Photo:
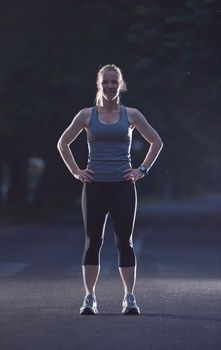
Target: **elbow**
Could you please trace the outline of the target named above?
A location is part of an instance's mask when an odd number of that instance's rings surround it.
[[[159,136],[155,142],[156,147],[160,150],[159,151],[163,148],[163,142],[161,138]]]
[[[57,143],[57,148],[60,153],[64,148],[64,143],[61,138],[60,138]]]
[[[59,138],[59,141],[57,143],[57,147],[58,151],[60,151],[62,146],[61,147],[61,142]]]
[[[58,150],[61,154],[65,152],[69,149],[69,143],[61,137],[58,141],[57,144],[57,148]]]
[[[162,139],[160,137],[159,141],[160,151],[162,149],[164,145]]]

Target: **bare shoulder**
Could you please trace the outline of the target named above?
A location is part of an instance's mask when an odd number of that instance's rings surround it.
[[[81,109],[76,115],[74,118],[74,121],[82,125],[82,127],[83,127],[87,128],[89,123],[92,111],[92,107],[88,107]]]
[[[160,144],[162,148],[162,141],[160,137],[156,131],[149,123],[146,118],[139,110],[135,108],[131,108],[127,107],[127,109],[128,119],[131,125],[131,127],[136,128],[145,139],[150,143],[156,142]]]
[[[130,107],[126,107],[128,117],[129,123],[130,121],[131,126],[135,126],[137,122],[140,118],[144,118],[144,117],[140,111],[136,108]]]
[[[136,115],[141,113],[137,108],[131,107],[126,107],[126,108],[128,115],[133,116],[135,115],[136,117]]]

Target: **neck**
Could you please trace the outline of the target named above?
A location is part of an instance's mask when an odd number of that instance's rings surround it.
[[[113,100],[109,101],[103,98],[102,98],[101,102],[100,107],[104,108],[106,110],[110,111],[116,109],[120,108],[119,107],[119,102],[117,98]]]

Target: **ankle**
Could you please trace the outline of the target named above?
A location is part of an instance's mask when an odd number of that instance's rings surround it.
[[[93,296],[91,297],[96,298],[95,293],[96,292],[86,292],[86,297],[89,296]]]
[[[126,293],[125,291],[124,298],[125,298],[130,295],[134,295],[132,291],[127,291]]]

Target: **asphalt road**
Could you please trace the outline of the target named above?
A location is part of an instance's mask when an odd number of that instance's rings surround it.
[[[202,220],[189,221],[187,226],[188,217],[179,218],[179,222],[169,216],[162,218],[159,213],[158,219],[150,221],[145,218],[138,223],[135,230],[135,248],[137,253],[138,265],[137,281],[135,293],[142,314],[138,316],[125,316],[121,314],[121,308],[123,289],[117,268],[117,256],[110,222],[108,225],[101,257],[102,267],[96,293],[98,302],[99,314],[95,316],[80,316],[79,311],[84,295],[81,273],[81,256],[84,242],[82,225],[77,221],[30,225],[8,225],[1,228],[0,237],[0,350],[30,350],[103,349],[110,350],[116,349],[174,350],[221,350],[221,252],[219,227],[214,224],[214,220],[207,221],[208,225]]]

